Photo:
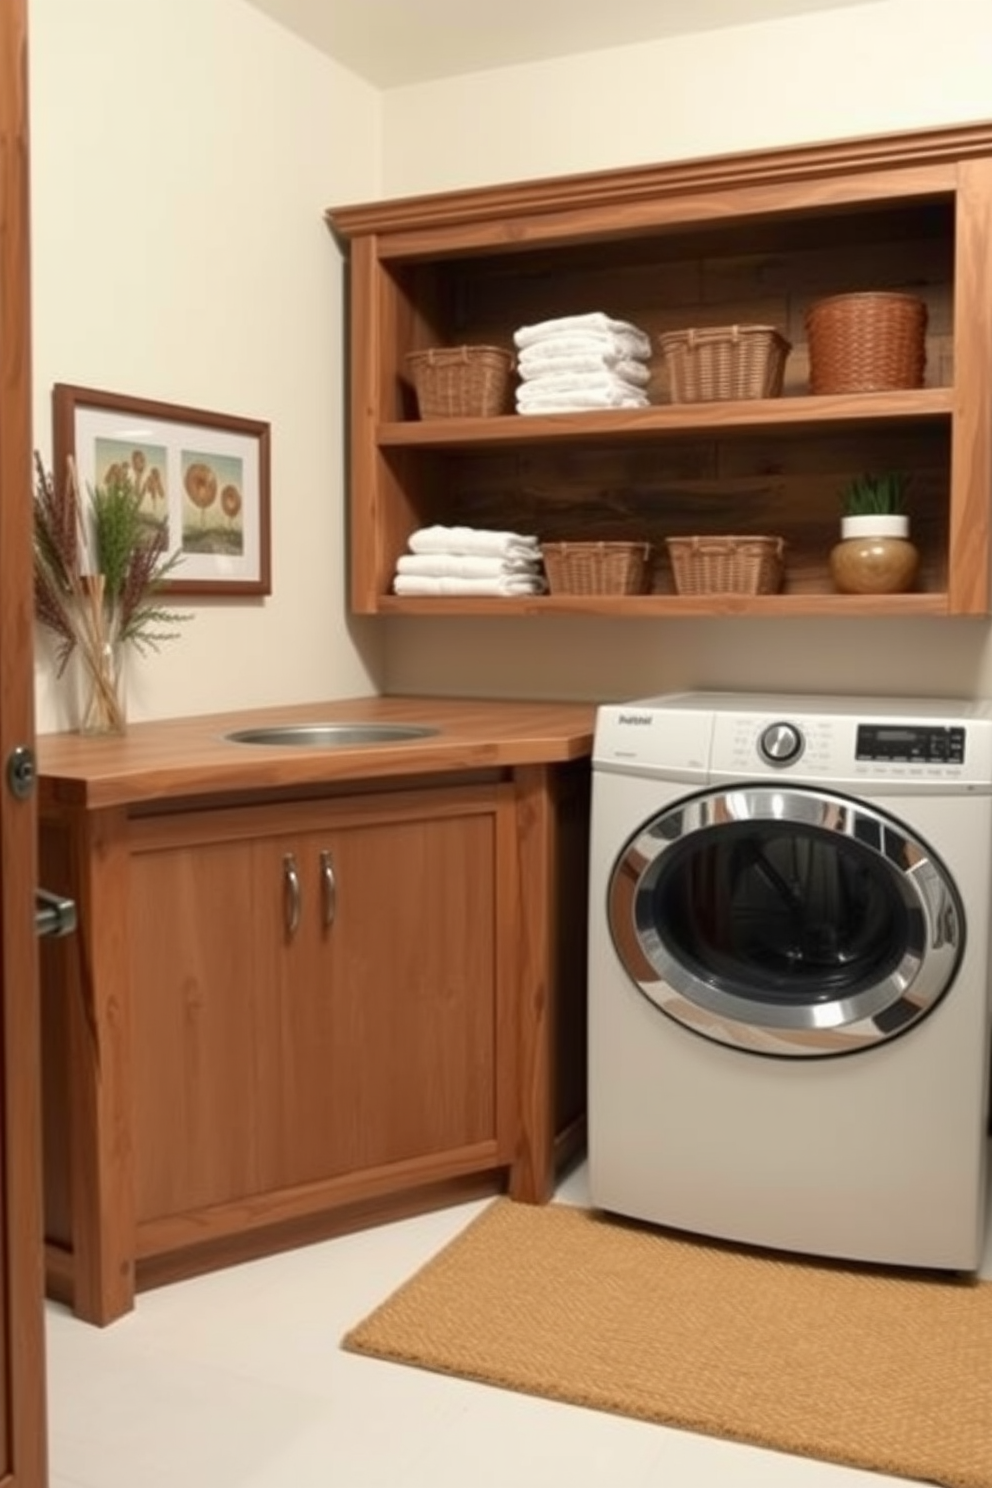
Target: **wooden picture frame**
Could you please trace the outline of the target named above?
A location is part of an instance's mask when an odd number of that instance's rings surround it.
[[[166,524],[166,552],[180,551],[181,560],[161,588],[165,594],[267,595],[271,593],[270,514],[270,428],[269,423],[67,384],[55,384],[53,391],[53,470],[56,481],[64,480],[68,458],[74,459],[81,496],[103,484],[114,464],[124,465],[141,490],[150,521]]]

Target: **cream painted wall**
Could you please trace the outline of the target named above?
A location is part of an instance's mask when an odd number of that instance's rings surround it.
[[[985,0],[876,0],[861,7],[379,93],[239,0],[31,0],[34,378],[37,444],[49,457],[51,384],[70,382],[270,420],[273,434],[273,595],[265,600],[189,601],[195,618],[178,641],[131,668],[130,715],[156,717],[376,690],[603,698],[700,685],[992,694],[989,628],[984,622],[857,623],[480,621],[353,621],[346,613],[344,573],[344,354],[341,256],[321,218],[326,206],[350,201],[829,137],[978,119],[992,113],[988,81],[992,17]],[[40,729],[70,725],[69,692],[43,659],[36,670]]]
[[[861,5],[487,72],[385,92],[383,190],[392,196],[935,125],[987,118],[992,114],[992,8],[983,0],[872,0]]]
[[[384,189],[391,196],[856,135],[992,118],[992,8],[983,0],[877,0],[863,6],[389,91],[384,98]],[[933,694],[937,696],[992,694],[990,626],[982,621],[843,622],[823,621],[572,621],[550,617],[544,621],[388,621],[386,690],[616,699],[687,687]]]
[[[371,625],[353,625],[346,613],[344,578],[344,398],[342,258],[321,216],[330,203],[375,196],[380,186],[381,95],[238,0],[30,0],[30,41],[34,375],[36,444],[50,461],[50,387],[66,382],[267,420],[272,426],[272,597],[178,601],[196,615],[178,640],[129,667],[129,712],[134,719],[376,691],[383,635]],[[38,729],[72,725],[71,689],[43,659],[37,669]]]

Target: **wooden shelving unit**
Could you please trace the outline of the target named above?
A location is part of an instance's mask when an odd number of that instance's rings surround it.
[[[478,615],[595,614],[636,617],[697,614],[822,615],[986,615],[992,610],[989,567],[992,437],[992,124],[556,179],[328,210],[327,219],[350,256],[350,602],[354,613]],[[653,364],[649,409],[421,422],[405,372],[405,354],[430,345],[509,345],[519,325],[594,309],[637,323],[652,336],[686,325],[775,323],[793,343],[780,399],[672,405],[659,353]],[[650,595],[402,599],[390,593],[396,562],[415,528],[437,522],[533,532],[546,541],[630,538],[652,542],[657,557]],[[810,397],[804,311],[821,295],[860,289],[898,289],[922,296],[929,310],[926,386],[895,393]],[[923,555],[917,592],[891,597],[841,596],[832,590],[827,557],[838,537],[839,491],[854,472],[895,468],[909,471],[913,536]],[[663,539],[695,532],[775,533],[786,538],[786,584],[776,596],[691,598],[675,595]]]

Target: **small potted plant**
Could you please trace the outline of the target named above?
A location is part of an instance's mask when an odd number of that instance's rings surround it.
[[[909,539],[909,519],[905,506],[906,474],[898,471],[878,474],[865,473],[852,479],[842,493],[841,541],[830,552],[830,571],[836,588],[842,593],[881,594],[904,592],[912,588],[919,564],[918,550]]]

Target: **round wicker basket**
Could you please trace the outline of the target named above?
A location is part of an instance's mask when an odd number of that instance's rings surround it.
[[[874,392],[923,386],[926,356],[927,305],[919,298],[907,294],[884,292],[859,292],[828,297],[811,304],[805,318],[809,349],[810,391],[815,394]]]

